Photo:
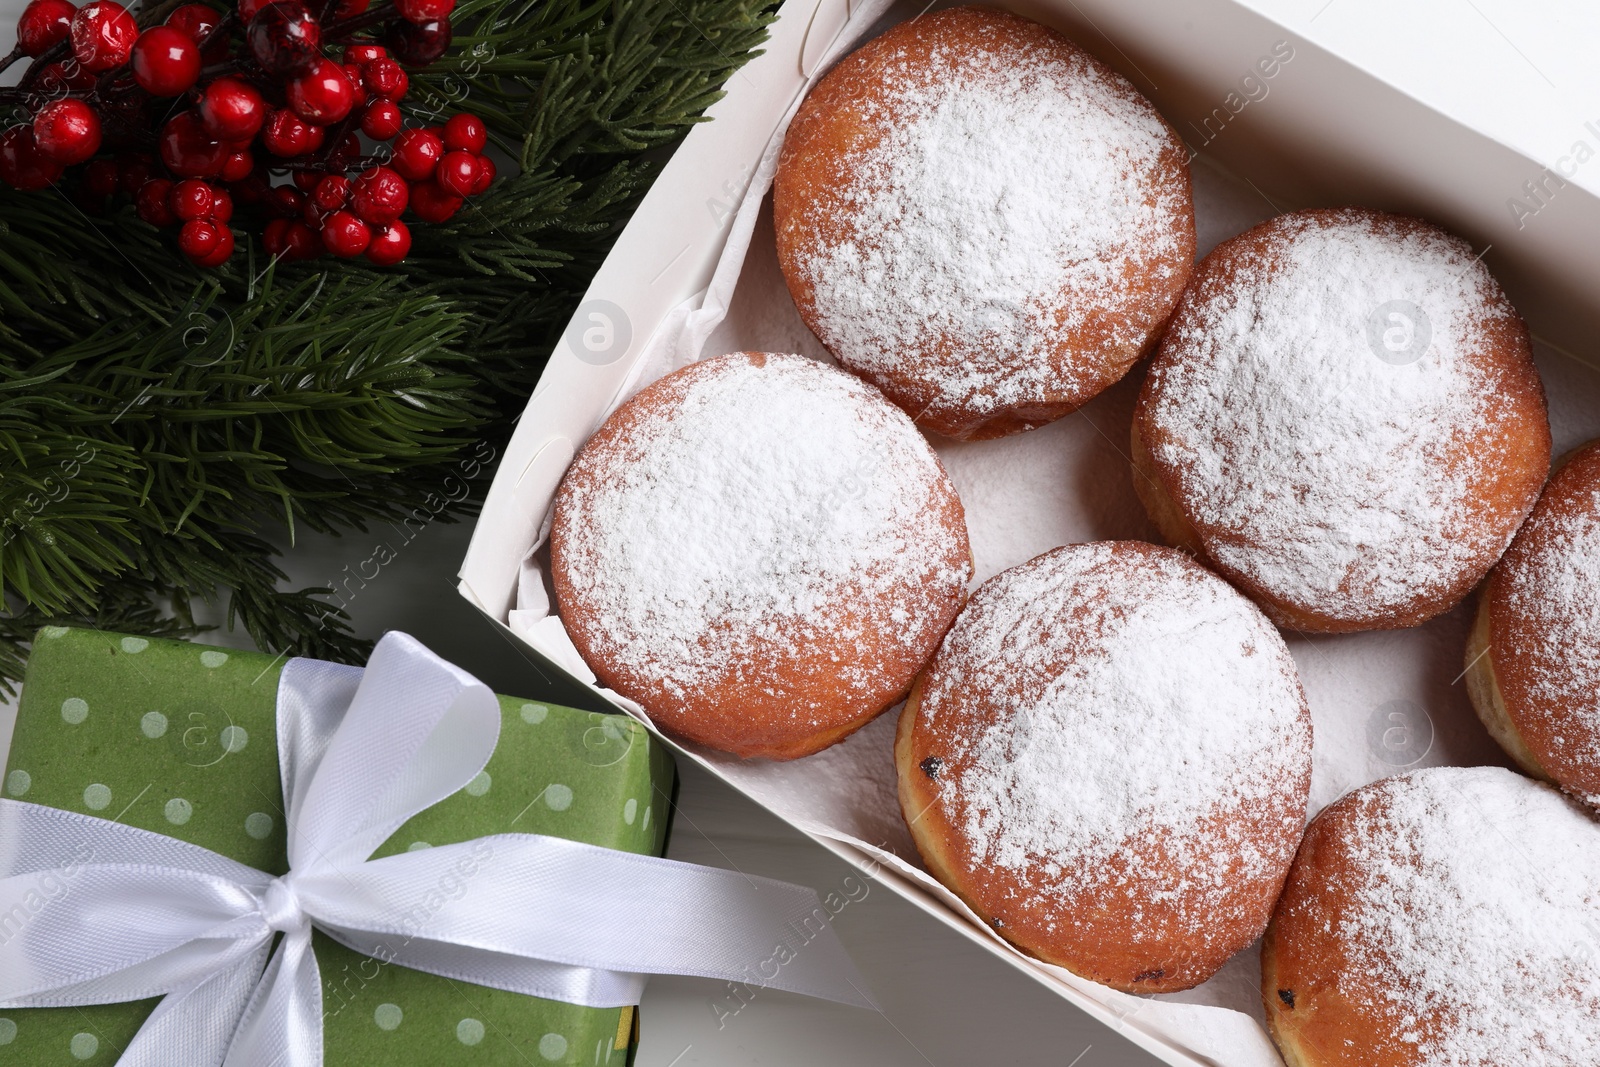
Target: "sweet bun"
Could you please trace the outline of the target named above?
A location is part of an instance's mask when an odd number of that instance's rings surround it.
[[[1544,395],[1523,322],[1467,243],[1419,220],[1362,209],[1304,211],[1280,216],[1221,244],[1202,261],[1154,357],[1133,418],[1135,487],[1165,538],[1206,558],[1282,625],[1310,633],[1410,627],[1450,609],[1468,594],[1500,556],[1536,499],[1549,464],[1550,438]]]
[[[778,259],[801,316],[844,367],[869,379],[925,429],[958,438],[993,437],[1026,430],[1067,414],[1122,377],[1150,347],[1193,269],[1195,230],[1186,148],[1155,110],[1130,84],[1053,29],[999,10],[962,6],[900,23],[840,61],[811,91],[786,133],[774,182],[773,203]]]
[[[556,493],[550,539],[551,571],[557,608],[572,642],[603,684],[641,705],[657,724],[680,736],[736,755],[787,759],[812,753],[839,740],[902,698],[960,608],[972,568],[961,504],[940,462],[910,419],[859,379],[801,356],[741,353],[698,362],[656,381],[620,407],[582,448]]]
[[[1468,691],[1481,719],[1506,750],[1529,773],[1562,786],[1591,805],[1600,806],[1600,442],[1592,442],[1573,453],[1551,479],[1529,517],[1484,586],[1466,656]]]
[[[1120,990],[1152,993],[1192,988],[1262,934],[1304,827],[1311,770],[1311,720],[1294,664],[1280,635],[1248,600],[1179,551],[1125,540],[1062,547],[990,579],[973,594],[902,710],[895,748],[901,808],[927,868],[1002,936],[1034,956]]]
[[[1600,829],[1580,807],[1548,787],[1502,768],[1438,767],[1389,778],[1354,791],[1324,810],[1309,827],[1262,945],[1263,997],[1270,1031],[1289,1067],[1589,1067],[1600,1062]]]

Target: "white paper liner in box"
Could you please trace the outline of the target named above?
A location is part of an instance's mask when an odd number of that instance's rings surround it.
[[[1276,1067],[1281,1063],[1261,1023],[1258,946],[1252,946],[1195,991],[1149,997],[1125,995],[1017,953],[922,868],[898,809],[892,756],[895,710],[840,744],[815,756],[789,763],[752,762],[689,746],[708,768],[801,829],[844,846],[962,917],[1004,951],[1048,978],[1070,999],[1113,1028],[1140,1031],[1188,1054],[1173,1062],[1228,1064],[1232,1067]],[[1313,712],[1315,735],[1311,815],[1350,789],[1411,767],[1509,763],[1474,717],[1460,677],[1470,605],[1413,630],[1310,638],[1287,635]],[[964,502],[979,581],[1061,544],[1113,538],[1159,539],[1133,493],[1126,444],[1140,370],[1073,415],[1027,434],[984,442],[933,441]],[[796,352],[831,362],[826,350],[800,321],[777,266],[768,196],[778,149],[797,102],[784,117],[761,158],[709,288],[670,313],[641,351],[610,411],[648,382],[697,359],[739,350]],[[1551,415],[1558,453],[1600,433],[1600,377],[1568,356],[1541,348],[1538,361],[1551,395]],[[507,621],[514,632],[576,677],[592,684],[595,679],[551,610],[541,552],[549,511],[538,544],[524,562],[517,605]],[[1193,170],[1201,252],[1273,213],[1258,192],[1201,162]],[[878,28],[891,4],[874,0],[855,10],[828,54],[835,58]],[[648,722],[638,705],[607,692],[618,704]]]

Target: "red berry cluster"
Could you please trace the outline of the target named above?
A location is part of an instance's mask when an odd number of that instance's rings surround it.
[[[31,0],[18,21],[18,44],[0,69],[25,56],[33,60],[16,89],[0,89],[0,104],[18,104],[29,119],[0,133],[0,180],[23,190],[45,189],[73,170],[77,202],[98,211],[115,195],[131,196],[141,219],[157,227],[179,227],[178,247],[197,266],[219,266],[234,252],[234,204],[259,225],[264,245],[273,257],[310,260],[324,252],[389,265],[403,260],[412,243],[404,212],[425,223],[444,222],[495,179],[495,165],[485,154],[487,131],[480,118],[459,113],[441,127],[406,128],[399,104],[410,85],[405,66],[426,66],[449,48],[454,0],[393,0],[392,8],[367,11],[370,0],[237,0],[237,8],[223,13],[203,3],[185,3],[159,25],[143,28],[116,0],[93,0],[78,8],[69,0]]]

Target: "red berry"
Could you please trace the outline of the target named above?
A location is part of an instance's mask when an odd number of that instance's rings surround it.
[[[462,198],[450,193],[431,180],[414,184],[410,190],[409,209],[422,221],[435,224],[444,222],[454,215],[464,202]]]
[[[402,18],[417,24],[429,23],[447,17],[455,8],[455,0],[395,0],[395,8]]]
[[[270,196],[273,209],[286,218],[291,218],[300,214],[303,209],[305,198],[303,193],[291,186],[281,185],[272,188]]]
[[[308,194],[314,190],[323,177],[323,172],[309,169],[297,169],[292,174],[292,179],[296,187],[302,192]]]
[[[226,225],[219,222],[216,225],[218,233],[218,243],[211,253],[196,261],[196,265],[207,268],[214,268],[222,265],[231,255],[235,246],[233,231]]]
[[[410,250],[411,240],[409,229],[402,221],[394,220],[375,232],[366,250],[366,256],[369,261],[378,266],[391,266],[403,260]]]
[[[101,143],[101,127],[99,119],[94,110],[81,100],[74,98],[51,100],[43,105],[35,115],[33,126],[35,141],[40,152],[56,163],[66,166],[85,162],[97,152]]]
[[[32,126],[18,125],[0,135],[0,180],[21,190],[28,191],[46,188],[60,177],[63,168],[50,159],[38,148]]]
[[[165,24],[184,33],[197,43],[205,39],[218,24],[220,17],[214,9],[204,3],[186,3],[173,10],[165,20]]]
[[[471,195],[478,180],[480,168],[477,156],[465,151],[450,151],[443,156],[436,167],[434,178],[445,190],[457,196],[465,197]]]
[[[322,139],[322,129],[310,125],[293,112],[286,108],[273,111],[267,120],[262,132],[262,142],[269,152],[279,157],[288,158],[299,156],[319,147]]]
[[[25,56],[37,57],[58,43],[68,38],[76,7],[67,0],[32,0],[24,10],[17,23],[17,45]]]
[[[211,138],[204,128],[198,115],[193,112],[182,112],[166,122],[160,134],[159,144],[162,161],[173,174],[182,177],[212,177],[219,174],[230,152],[228,146]]]
[[[239,182],[249,177],[255,170],[255,158],[249,151],[231,153],[225,161],[219,175],[225,182]]]
[[[89,162],[84,171],[83,186],[90,195],[103,199],[115,194],[120,184],[118,168],[117,164],[109,159],[101,158]]]
[[[355,182],[352,200],[353,211],[364,221],[376,225],[386,224],[395,220],[404,212],[409,200],[409,186],[401,175],[389,167],[379,166],[364,171]]]
[[[431,131],[419,129],[412,129],[401,132],[395,142],[391,162],[392,167],[410,182],[422,181],[431,178],[444,153],[442,139]]]
[[[312,71],[289,82],[285,94],[287,102],[293,111],[309,122],[322,125],[337,123],[348,115],[355,103],[354,91],[343,68],[329,60],[324,59],[319,61]]]
[[[313,231],[302,223],[285,219],[275,219],[268,222],[263,233],[263,243],[269,254],[276,259],[291,261],[315,258],[321,251],[320,240]]]
[[[339,0],[335,10],[335,18],[340,20],[348,18],[366,11],[370,4],[370,0]]]
[[[309,195],[310,202],[316,206],[324,216],[345,208],[349,203],[352,191],[352,182],[343,175],[330,174],[322,177]]]
[[[74,13],[70,31],[73,56],[90,73],[100,73],[122,65],[127,61],[139,32],[137,24],[125,8],[114,0],[94,0]]]
[[[135,81],[148,92],[157,97],[174,97],[188,91],[198,79],[201,64],[199,48],[186,33],[168,26],[157,26],[143,32],[134,44],[131,55],[132,70]]]
[[[239,19],[241,23],[248,25],[254,18],[271,0],[238,0],[236,7]]]
[[[262,232],[262,244],[270,257],[277,258],[285,257],[288,249],[287,234],[288,220],[281,218],[274,218],[267,222]]]
[[[120,191],[134,196],[154,174],[154,157],[145,152],[135,153],[119,155],[114,164],[117,185]],[[86,175],[95,169],[92,161]]]
[[[446,122],[443,131],[443,142],[448,149],[465,151],[475,154],[482,153],[487,141],[487,129],[482,120],[472,114],[462,113],[454,116]]]
[[[289,77],[298,77],[311,72],[322,62],[320,26],[315,18],[296,0],[278,0],[262,7],[248,18],[247,40],[251,53],[259,64],[271,73]]]
[[[224,189],[213,189],[213,204],[210,217],[220,223],[226,223],[232,218],[234,209],[233,197]]]
[[[53,62],[45,66],[39,76],[38,85],[41,91],[47,95],[60,95],[70,91],[91,88],[96,84],[96,76],[87,70],[75,59],[70,59],[64,62]]]
[[[169,199],[173,183],[165,178],[155,178],[146,182],[136,195],[136,207],[139,217],[149,224],[159,227],[165,227],[177,223],[177,217],[170,208]]]
[[[215,193],[212,187],[203,181],[196,179],[186,179],[173,184],[169,193],[168,206],[175,217],[182,220],[205,219],[212,217],[215,203]]]
[[[390,24],[386,38],[387,44],[394,56],[403,63],[413,66],[425,66],[439,59],[449,48],[452,38],[451,26],[448,17],[419,24],[403,19]]]
[[[369,97],[369,93],[363,82],[361,65],[343,62],[340,66],[352,88],[354,107],[358,109],[365,105]]]
[[[206,86],[198,105],[198,112],[208,133],[218,140],[238,142],[252,140],[266,120],[268,109],[260,92],[252,85],[236,77],[220,77]]]
[[[388,141],[397,135],[402,128],[403,116],[398,106],[389,100],[377,99],[368,104],[363,113],[360,126],[362,133],[377,141]]]
[[[371,232],[367,225],[350,212],[341,210],[331,213],[324,222],[321,231],[322,242],[331,253],[342,258],[353,258],[365,251],[371,241]]]
[[[178,239],[179,248],[191,260],[198,260],[207,256],[217,248],[221,240],[221,227],[205,218],[192,217],[181,227]]]
[[[409,78],[401,66],[393,60],[386,57],[382,57],[365,64],[362,70],[362,79],[368,90],[375,96],[394,101],[402,99],[408,90]]]
[[[229,189],[234,202],[241,205],[259,206],[268,205],[272,188],[264,172],[254,170],[243,179],[230,182]]]
[[[382,46],[368,42],[348,44],[343,52],[343,62],[363,65],[380,58],[387,58],[388,53]]]
[[[471,195],[480,195],[488,189],[496,177],[497,169],[491,158],[485,154],[477,157],[479,168],[479,174]]]
[[[288,258],[295,260],[308,260],[317,258],[323,250],[322,243],[315,230],[300,221],[289,221],[285,231],[289,252]]]

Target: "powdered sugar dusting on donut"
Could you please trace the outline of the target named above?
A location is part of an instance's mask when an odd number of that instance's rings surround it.
[[[1398,228],[1394,220],[1360,211],[1276,219],[1265,251],[1248,262],[1236,261],[1232,279],[1200,278],[1180,309],[1151,371],[1149,419],[1162,433],[1149,444],[1157,461],[1180,472],[1182,501],[1213,559],[1270,594],[1307,610],[1354,620],[1394,611],[1459,584],[1464,571],[1487,566],[1508,544],[1515,527],[1483,522],[1469,503],[1499,457],[1471,443],[1499,431],[1514,417],[1474,354],[1490,324],[1516,315],[1466,243],[1437,231]],[[1407,353],[1404,342],[1419,344],[1422,330],[1432,338],[1424,353]],[[1398,355],[1385,350],[1386,332],[1400,343]]]
[[[871,635],[873,643],[927,641],[924,618],[930,599],[954,602],[971,576],[964,538],[951,533],[935,510],[954,496],[935,454],[907,417],[864,382],[798,355],[766,355],[762,367],[743,354],[707,361],[658,384],[671,391],[670,417],[646,417],[627,436],[584,449],[563,487],[565,571],[598,625],[590,633],[598,654],[615,669],[655,681],[678,698],[733,676],[748,686],[771,685],[770,662],[758,653],[763,648],[802,647],[818,633]],[[881,685],[882,664],[864,658],[824,665],[857,689]],[[827,722],[829,710],[794,703],[795,722]]]
[[[1348,972],[1327,976],[1328,984],[1348,996],[1365,996],[1371,1008],[1398,1020],[1402,1043],[1414,1045],[1429,1067],[1502,1067],[1512,1064],[1559,1066],[1600,1063],[1600,826],[1553,790],[1499,768],[1437,768],[1381,781],[1358,794],[1359,812],[1343,837],[1352,863],[1339,878],[1350,880],[1351,901],[1330,912],[1348,955]]]
[[[1186,931],[1205,932],[1240,883],[1283,877],[1298,841],[1310,771],[1311,735],[1295,668],[1280,636],[1254,606],[1217,578],[1175,552],[1153,551],[1129,558],[1111,543],[1070,546],[1003,573],[981,587],[946,638],[918,710],[923,716],[960,718],[973,693],[999,707],[995,718],[959,729],[946,762],[955,772],[939,789],[975,865],[1029,872],[1031,890],[1056,902],[1067,917],[1108,889],[1131,882],[1145,899],[1176,910]]]
[[[1517,629],[1527,640],[1515,652],[1529,669],[1531,696],[1542,706],[1556,705],[1573,712],[1581,729],[1555,738],[1574,761],[1600,767],[1600,489],[1591,488],[1593,479],[1568,486],[1562,471],[1558,476],[1518,537],[1527,550],[1509,554],[1500,574],[1511,610],[1528,624]],[[1590,804],[1600,804],[1600,796],[1585,795]],[[1559,500],[1548,499],[1559,492]]]
[[[1062,394],[1077,373],[1063,374],[1056,357],[1071,332],[1129,299],[1127,278],[1152,270],[1164,276],[1189,267],[1182,242],[1188,207],[1186,184],[1151,180],[1178,144],[1157,113],[1124,82],[1077,51],[1020,47],[999,38],[987,48],[940,46],[925,66],[901,53],[873,69],[885,82],[885,97],[863,105],[863,120],[881,130],[881,140],[849,160],[844,200],[853,221],[853,239],[800,250],[797,268],[813,288],[821,339],[848,365],[869,374],[880,371],[935,375],[929,404],[954,404],[989,412]],[[1097,368],[1111,351],[1138,352],[1154,322],[1130,329],[1109,338],[1073,358]]]

